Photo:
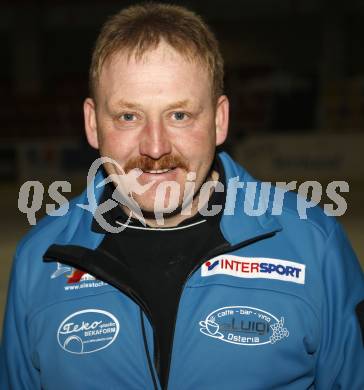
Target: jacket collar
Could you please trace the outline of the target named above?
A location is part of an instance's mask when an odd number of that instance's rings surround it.
[[[257,195],[260,196],[259,192],[260,182],[252,177],[243,167],[239,165],[225,152],[220,152],[219,157],[223,164],[225,171],[227,191],[226,203],[220,226],[224,236],[232,245],[236,245],[241,242],[247,241],[261,235],[280,231],[282,228],[277,218],[270,214],[270,190],[268,196],[265,196],[263,190],[261,195],[263,204],[267,205],[267,210],[260,215],[256,216],[248,215],[249,210],[254,210],[253,206],[255,202],[255,196],[246,191],[247,183],[252,182],[257,184]],[[241,183],[242,188],[238,188],[236,192],[236,196],[234,196],[234,191],[228,190],[233,181]]]

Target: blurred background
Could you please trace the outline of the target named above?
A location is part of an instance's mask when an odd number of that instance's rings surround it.
[[[206,1],[173,1],[196,11],[206,19],[218,37],[226,63],[226,90],[231,102],[230,138],[225,148],[257,178],[270,181],[315,180],[325,185],[332,180],[344,180],[350,184],[350,192],[343,195],[348,203],[347,213],[340,218],[363,265],[364,254],[363,229],[364,166],[363,162],[364,132],[364,0],[332,0],[210,0]],[[11,262],[17,241],[30,227],[25,215],[17,207],[19,187],[27,180],[39,180],[46,186],[54,180],[66,180],[72,182],[72,193],[64,195],[69,199],[86,185],[86,174],[91,162],[97,155],[86,143],[83,128],[82,101],[88,95],[87,78],[92,48],[101,26],[107,17],[121,8],[138,1],[89,0],[85,1],[68,0],[42,1],[13,0],[0,2],[0,30],[1,50],[0,73],[0,187],[1,194],[0,275],[0,330]]]

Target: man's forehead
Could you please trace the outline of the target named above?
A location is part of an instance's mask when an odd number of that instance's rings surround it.
[[[126,103],[130,106],[147,100],[151,97],[155,99],[167,99],[162,105],[173,104],[177,105],[183,101],[184,105],[192,102],[196,107],[196,100],[209,99],[212,93],[212,81],[206,66],[199,61],[192,61],[185,58],[169,45],[163,44],[153,50],[146,52],[143,58],[139,59],[123,51],[118,52],[103,65],[98,86],[98,95],[100,100],[107,100],[109,107]]]
[[[138,104],[151,100],[159,100],[153,102],[153,105],[158,103],[184,107],[197,105],[199,100],[209,99],[211,92],[211,85],[208,79],[196,71],[180,70],[161,67],[156,67],[158,66],[139,71],[136,69],[123,72],[123,70],[112,72],[103,78],[99,86],[100,97],[102,96],[113,106],[123,106],[129,108],[137,108]]]

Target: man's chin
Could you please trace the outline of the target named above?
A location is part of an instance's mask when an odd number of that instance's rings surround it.
[[[165,219],[180,214],[182,201],[180,200],[174,203],[173,207],[167,208],[169,207],[158,207],[158,203],[154,202],[154,197],[151,201],[150,199],[146,200],[144,199],[142,200],[135,197],[134,199],[138,204],[142,213],[142,218],[150,220],[157,220],[161,218]],[[168,198],[166,202],[164,205],[166,205],[168,201]]]

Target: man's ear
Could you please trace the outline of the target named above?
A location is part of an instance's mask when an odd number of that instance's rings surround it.
[[[216,107],[215,121],[216,133],[216,146],[221,145],[226,139],[228,133],[229,115],[229,101],[226,95],[221,95],[218,100]]]
[[[87,139],[91,147],[98,149],[99,147],[97,132],[96,109],[94,100],[91,98],[86,98],[83,105],[84,115],[85,130]]]

